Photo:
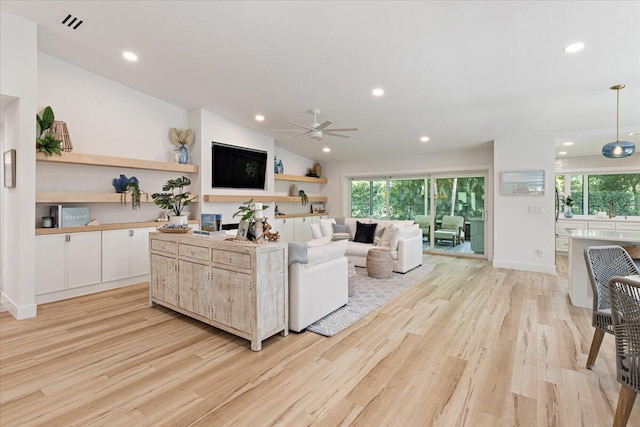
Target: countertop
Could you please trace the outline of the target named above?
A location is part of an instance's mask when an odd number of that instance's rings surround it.
[[[622,241],[636,242],[640,241],[640,231],[625,231],[603,230],[591,230],[573,229],[569,232],[572,239],[608,239]]]

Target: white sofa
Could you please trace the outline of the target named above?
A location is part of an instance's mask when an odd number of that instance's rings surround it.
[[[358,222],[365,224],[377,223],[376,233],[380,238],[386,228],[393,224],[398,229],[398,233],[391,242],[391,252],[394,259],[394,272],[405,273],[414,268],[419,267],[422,263],[423,250],[422,243],[422,233],[417,224],[412,220],[381,220],[365,218],[344,218],[337,221],[335,219],[321,220],[319,225],[322,235],[329,235],[333,237],[333,222],[343,222],[349,229],[349,240],[347,245],[346,254],[349,260],[353,262],[355,266],[362,267],[366,267],[366,258],[369,250],[377,246],[374,244],[354,242]],[[314,230],[314,235],[318,232]]]
[[[313,240],[306,244],[290,243],[290,259],[288,271],[289,291],[289,330],[300,332],[308,326],[346,304],[348,300],[348,261],[345,255],[347,241],[332,241],[326,238]],[[293,245],[297,245],[294,250],[306,252],[305,256],[299,256],[292,260]]]

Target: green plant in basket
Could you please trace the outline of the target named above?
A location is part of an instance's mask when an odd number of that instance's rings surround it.
[[[40,128],[40,137],[36,139],[36,146],[37,150],[44,153],[49,156],[54,155],[52,154],[62,155],[62,150],[61,146],[62,140],[56,139],[51,131],[51,127],[55,119],[52,107],[48,106],[42,111],[42,116],[36,115],[37,124]]]

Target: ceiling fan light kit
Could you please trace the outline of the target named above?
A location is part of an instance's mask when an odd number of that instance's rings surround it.
[[[624,158],[632,155],[635,151],[635,144],[632,142],[619,140],[619,91],[625,87],[624,83],[623,84],[615,85],[610,88],[612,90],[616,90],[617,96],[616,132],[616,141],[605,144],[602,148],[602,155],[608,158]]]
[[[326,135],[334,136],[344,138],[351,138],[347,135],[335,132],[342,132],[357,131],[359,128],[328,128],[334,123],[328,120],[320,124],[317,120],[320,110],[316,108],[307,111],[313,115],[313,123],[307,126],[299,124],[294,122],[288,121],[288,123],[299,128],[304,129],[304,131],[300,131],[293,129],[274,129],[271,131],[279,131],[288,132],[293,131],[298,133],[287,137],[284,139],[290,139],[305,135],[311,139],[318,140],[322,140],[323,136]]]

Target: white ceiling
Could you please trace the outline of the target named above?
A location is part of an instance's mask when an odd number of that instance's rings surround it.
[[[323,160],[420,154],[475,147],[502,136],[515,137],[523,133],[557,137],[558,146],[570,139],[569,155],[598,154],[602,144],[615,140],[616,96],[608,87],[621,82],[627,86],[620,94],[620,138],[640,145],[640,135],[628,136],[628,132],[640,130],[640,2],[593,1],[589,2],[482,1],[470,2],[296,1],[233,1],[1,1],[0,11],[25,17],[39,24],[38,41],[40,50],[151,95],[187,109],[204,108],[274,138],[280,147],[313,159]],[[284,141],[288,133],[268,130],[294,128],[285,122],[311,123],[307,109],[320,108],[319,122],[331,119],[336,127],[360,127],[349,140],[326,136],[318,142],[304,137]],[[74,32],[58,22],[65,11],[85,20],[80,30]],[[585,50],[569,56],[561,48],[577,39],[586,43]],[[140,56],[138,63],[125,62],[120,54],[129,48]],[[385,97],[375,99],[370,92],[375,87],[384,87]],[[261,124],[252,118],[259,112],[267,118]],[[425,134],[432,139],[426,145],[418,140]],[[333,150],[328,155],[320,150],[326,145]]]

